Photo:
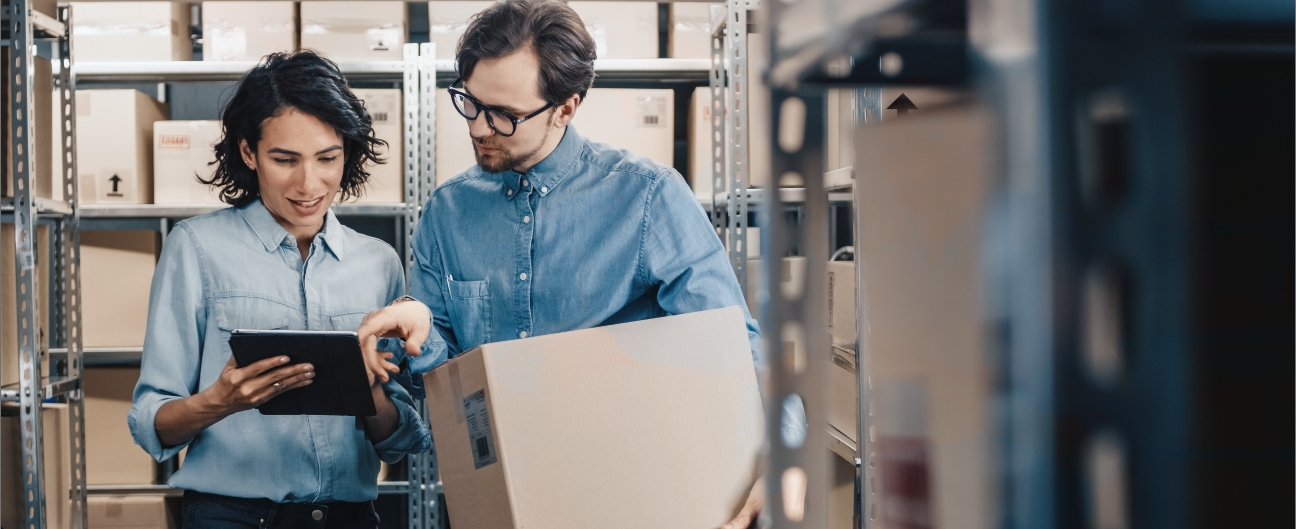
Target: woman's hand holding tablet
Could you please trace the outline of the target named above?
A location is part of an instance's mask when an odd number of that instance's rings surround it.
[[[218,379],[210,388],[210,392],[204,392],[216,405],[230,414],[241,411],[253,409],[279,394],[311,384],[315,375],[313,365],[306,363],[287,365],[290,357],[278,356],[258,361],[242,368],[238,367],[235,358],[231,356]]]

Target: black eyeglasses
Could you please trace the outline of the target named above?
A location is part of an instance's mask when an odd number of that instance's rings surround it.
[[[485,105],[464,91],[453,87],[448,89],[453,105],[458,113],[468,120],[474,120],[484,112],[488,126],[498,134],[505,137],[513,136],[518,125],[546,111],[554,106],[551,102],[538,110],[520,119],[503,110]],[[450,86],[461,85],[461,78]]]

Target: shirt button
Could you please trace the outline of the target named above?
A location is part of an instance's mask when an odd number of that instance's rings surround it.
[[[525,273],[521,273],[519,276],[520,280],[521,280],[525,281],[527,278],[527,274]]]
[[[543,187],[541,189],[542,194],[543,193],[547,193],[548,191],[548,190],[547,186]]]
[[[507,195],[510,196],[513,194],[513,190],[509,189],[508,191],[507,189]]]
[[[320,510],[316,510],[312,511],[311,515],[314,520],[321,520],[324,516],[323,512]]]
[[[531,219],[529,215],[528,216],[524,216],[523,222],[525,223],[529,223]]]
[[[525,187],[526,185],[527,187],[528,183],[526,179],[524,178],[525,179],[521,179],[521,186]]]
[[[527,337],[528,333],[526,331],[522,331],[519,333],[519,337],[524,339]]]

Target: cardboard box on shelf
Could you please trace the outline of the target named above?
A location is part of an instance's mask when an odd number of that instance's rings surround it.
[[[746,227],[746,237],[747,259],[757,259],[762,256],[761,235],[761,228],[757,227]],[[727,251],[729,251],[729,241],[727,236],[723,242]]]
[[[869,371],[875,394],[881,490],[908,476],[927,476],[932,480],[922,496],[894,498],[933,520],[959,520],[961,526],[975,529],[991,527],[992,453],[991,368],[986,365],[988,339],[982,285],[980,233],[993,177],[993,127],[987,111],[974,107],[957,106],[916,112],[856,130],[857,185],[861,199],[856,220],[857,253],[869,256],[860,278],[867,284],[868,330]],[[896,468],[899,475],[889,475],[887,468]]]
[[[578,14],[596,45],[598,59],[626,59],[659,58],[658,8],[656,3],[638,2],[572,1],[567,4]]]
[[[215,171],[214,145],[222,138],[221,122],[214,120],[194,120],[190,121],[159,121],[154,123],[153,164],[153,202],[157,204],[223,204],[216,187],[202,183],[199,179],[210,179]]]
[[[153,157],[154,123],[166,119],[169,112],[168,106],[136,90],[126,89],[76,90],[77,119],[76,142],[80,200],[82,204],[149,204],[153,202]]]
[[[605,143],[615,148],[625,149],[636,155],[648,158],[667,167],[674,167],[674,91],[670,89],[630,89],[596,88],[588,91],[586,99],[581,103],[572,122],[582,136],[593,141]],[[656,4],[642,4],[652,6]]]
[[[9,223],[0,224],[0,332],[0,385],[14,384],[20,382],[17,316],[17,307],[15,266],[16,260],[14,253],[14,225]],[[39,323],[38,338],[36,350],[41,354],[43,360],[46,356],[50,328],[49,266],[51,262],[49,225],[38,225],[33,242],[34,266],[37,319]]]
[[[854,165],[854,149],[853,132],[857,122],[857,114],[856,89],[829,89],[825,96],[826,118],[826,139],[825,143],[826,161],[825,169],[830,172]]]
[[[83,370],[83,387],[85,391],[85,431],[87,439],[93,439],[86,446],[86,476],[89,485],[153,484],[156,480],[156,464],[151,457],[134,443],[127,425],[127,415],[132,404],[132,395],[140,372],[138,368],[88,368]]]
[[[140,347],[143,343],[151,283],[159,250],[158,232],[138,230],[81,230],[82,337],[84,347]]]
[[[167,510],[165,496],[157,494],[147,495],[117,496],[94,495],[88,497],[87,510],[89,525],[94,528],[131,529],[173,529],[178,527]]]
[[[858,328],[856,304],[856,280],[855,261],[831,261],[827,263],[828,315],[828,327],[831,334],[833,343],[848,344],[849,347],[854,348]]]
[[[369,1],[360,3],[329,1],[302,1],[300,5],[301,30],[300,47],[320,52],[334,61],[403,61],[403,45],[406,41],[407,25],[407,4],[403,1]]]
[[[781,178],[776,183],[771,173],[771,157],[767,150],[751,147],[764,144],[762,138],[771,138],[771,98],[769,89],[761,78],[769,62],[768,40],[765,34],[752,32],[748,34],[747,80],[747,108],[748,168],[749,186],[767,189],[774,187],[803,187],[805,182],[800,178]],[[726,137],[727,142],[733,141]]]
[[[202,5],[203,21],[203,61],[259,61],[266,55],[277,52],[291,52],[297,49],[296,12],[294,2],[282,1],[203,1]]]
[[[606,143],[615,148],[626,149],[636,155],[648,158],[667,167],[673,167],[674,137],[673,89],[591,89],[577,111],[573,123],[580,135],[592,141]],[[476,164],[467,121],[453,108],[447,91],[440,89],[437,95],[436,146],[437,185],[442,184]]]
[[[711,14],[713,6],[723,6],[723,4],[684,2],[670,3],[670,14],[668,56],[672,58],[690,58],[711,59]]]
[[[46,507],[47,511],[46,528],[70,528],[71,445],[69,434],[69,412],[66,404],[45,403],[41,405],[42,438]],[[6,407],[0,420],[0,489],[6,491],[0,502],[0,527],[23,527],[23,523],[21,451],[21,421],[17,407],[10,408]]]
[[[476,165],[476,162],[467,122],[453,107],[447,90],[438,88],[436,96],[436,185],[440,186],[454,177]]]
[[[458,529],[517,527],[581,529],[604,528],[717,527],[732,518],[743,503],[756,477],[763,436],[763,415],[750,348],[740,309],[729,308],[483,345],[453,359],[425,375],[430,417],[451,524]]]
[[[879,104],[882,112],[881,121],[885,122],[894,120],[903,116],[912,117],[925,112],[955,105],[966,99],[966,92],[957,90],[917,86],[892,86],[880,89],[879,98]],[[850,90],[841,90],[841,92],[853,92]]]
[[[800,256],[784,257],[780,266],[778,281],[782,289],[798,297],[806,282],[807,264],[807,258]],[[754,315],[759,314],[759,304],[761,300],[769,298],[765,289],[764,274],[765,262],[761,259],[749,259],[747,265],[748,296],[747,301],[750,313]]]
[[[403,118],[402,93],[400,89],[353,89],[354,93],[363,101],[372,119],[375,137],[387,142],[387,147],[380,147],[377,152],[387,162],[368,167],[370,176],[363,195],[355,201],[361,203],[402,203],[405,199],[404,195]]]
[[[49,60],[34,55],[31,64],[31,85],[32,89],[29,113],[34,119],[31,130],[35,132],[31,137],[31,153],[28,157],[33,185],[31,197],[58,200],[62,199],[62,188],[53,184],[54,175],[62,175],[52,162],[57,159],[52,149],[59,144],[52,141],[55,130],[52,118],[54,114],[52,65]],[[0,121],[0,126],[5,131],[0,154],[4,167],[0,172],[3,182],[0,191],[5,198],[14,196],[13,186],[12,141],[9,136],[12,125],[10,120],[13,113],[11,98],[6,96],[3,103],[4,116]],[[0,89],[6,94],[10,93],[13,76],[9,67],[11,63],[10,48],[3,47],[4,80],[0,82]]]
[[[841,345],[833,345],[831,354],[832,362],[829,377],[829,396],[826,415],[828,424],[853,441],[858,442],[858,387],[856,365],[856,353],[851,349]]]
[[[436,60],[455,60],[458,42],[465,30],[472,16],[492,5],[492,1],[442,1],[428,2],[430,41],[436,45]]]
[[[74,13],[73,43],[77,62],[160,61],[190,61],[193,56],[193,45],[190,35],[190,10],[187,4],[179,2],[73,2]]]

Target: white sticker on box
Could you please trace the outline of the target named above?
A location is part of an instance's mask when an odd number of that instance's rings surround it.
[[[666,119],[667,105],[665,96],[638,96],[636,103],[636,126],[640,127],[659,128],[664,128],[666,125]]]
[[[490,417],[484,389],[482,389],[463,399],[464,410],[468,428],[469,440],[476,470],[497,462],[497,460]]]

